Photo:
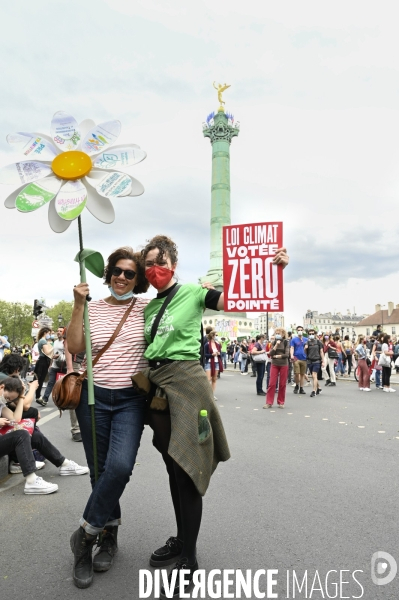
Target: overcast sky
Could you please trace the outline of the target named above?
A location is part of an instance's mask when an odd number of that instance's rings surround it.
[[[232,224],[282,220],[291,262],[285,273],[286,323],[300,322],[306,310],[373,312],[375,303],[399,302],[397,243],[399,224],[399,39],[396,2],[294,0],[290,1],[182,0],[19,0],[1,7],[2,35],[0,41],[1,56],[0,165],[5,165],[21,158],[7,147],[5,134],[18,131],[49,132],[51,117],[58,110],[68,111],[79,121],[89,117],[99,123],[114,118],[122,120],[122,141],[137,143],[149,153],[146,161],[136,166],[134,174],[147,188],[142,197],[115,200],[116,220],[107,226],[83,212],[84,244],[107,255],[122,243],[138,247],[156,233],[170,234],[176,241],[180,252],[180,281],[194,282],[208,271],[211,167],[210,141],[203,138],[201,122],[218,105],[213,80],[232,84],[225,94],[226,107],[241,124],[240,136],[231,142]],[[77,222],[62,234],[54,234],[48,225],[46,207],[27,215],[6,209],[0,201],[2,299],[31,302],[42,295],[51,305],[61,299],[71,299],[71,289],[78,280],[78,268],[73,259],[78,249]],[[106,295],[100,281],[90,276],[93,298]],[[5,186],[0,186],[1,199],[7,195]]]

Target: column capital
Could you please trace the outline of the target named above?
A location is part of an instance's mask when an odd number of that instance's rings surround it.
[[[232,123],[232,117],[230,120],[223,111],[216,114],[204,124],[203,135],[209,138],[212,144],[218,141],[225,141],[231,144],[232,138],[238,136],[239,132],[239,125],[238,121],[234,126]]]

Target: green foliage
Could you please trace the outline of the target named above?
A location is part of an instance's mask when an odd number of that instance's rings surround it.
[[[1,331],[3,335],[7,335],[9,341],[12,346],[16,345],[18,346],[27,343],[32,343],[31,332],[32,322],[33,318],[32,311],[33,306],[23,303],[14,303],[0,300],[0,322],[2,326]]]
[[[52,307],[45,310],[46,315],[53,319],[53,329],[56,330],[59,324],[58,320],[58,316],[62,315],[63,319],[60,325],[66,326],[70,322],[72,314],[73,306],[73,302],[71,301],[69,302],[62,300]]]
[[[31,331],[34,318],[33,313],[33,300],[32,304],[8,302],[0,299],[0,322],[2,326],[1,331],[3,335],[7,335],[11,346],[20,346],[27,343],[32,344],[32,340]],[[58,326],[58,315],[62,315],[63,319],[60,325],[67,325],[71,319],[73,303],[62,300],[52,307],[45,310],[46,315],[53,319],[53,328],[56,330]]]

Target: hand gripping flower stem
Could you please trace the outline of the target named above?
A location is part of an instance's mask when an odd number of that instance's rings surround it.
[[[97,444],[95,418],[95,402],[92,363],[91,338],[88,308],[88,302],[91,298],[87,296],[84,308],[84,331],[86,351],[87,373],[88,395],[88,402],[91,411],[92,437],[94,463],[95,481],[98,481],[98,467]],[[83,253],[83,242],[81,216],[79,216],[78,219],[79,241],[80,249],[79,255],[80,275],[80,283],[86,283],[86,274],[85,259]]]

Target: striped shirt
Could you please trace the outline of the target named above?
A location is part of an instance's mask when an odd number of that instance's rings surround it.
[[[143,356],[147,346],[144,334],[144,309],[150,300],[137,297],[135,304],[127,319],[118,335],[106,352],[102,355],[94,368],[94,384],[100,387],[112,389],[119,389],[133,386],[130,376],[147,367],[149,362]],[[94,360],[95,356],[106,344],[113,334],[130,304],[122,305],[112,305],[102,300],[92,301],[88,304],[91,334],[92,355]],[[86,358],[82,364],[81,373],[86,369]]]

